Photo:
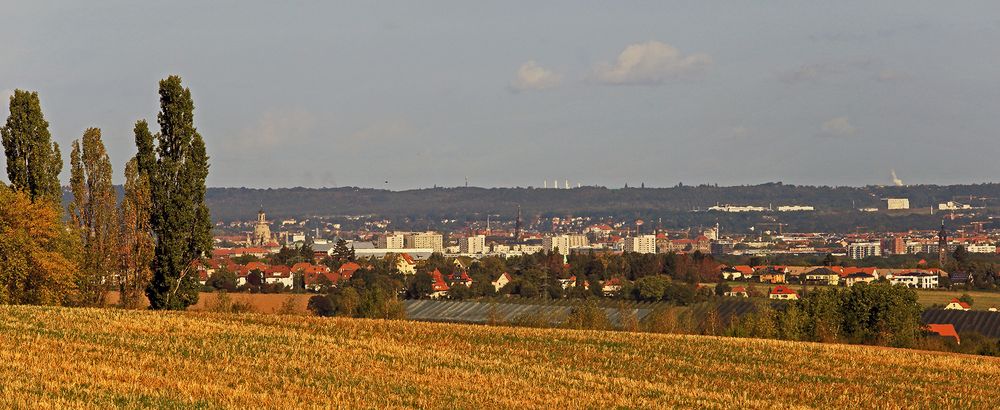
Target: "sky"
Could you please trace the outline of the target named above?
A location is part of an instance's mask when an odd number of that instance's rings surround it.
[[[539,186],[552,184],[673,186],[677,183],[735,185],[771,182],[817,185],[892,184],[891,169],[907,184],[989,183],[1000,170],[1000,97],[1000,1],[683,1],[616,2],[564,1],[359,1],[355,2],[187,1],[157,3],[126,1],[0,1],[0,94],[9,96],[14,89],[38,90],[51,133],[64,150],[89,127],[100,127],[120,184],[125,163],[135,152],[132,127],[139,118],[156,123],[158,80],[176,73],[193,92],[196,125],[205,140],[211,159],[209,187],[319,187],[352,186],[405,189],[439,186]],[[9,115],[4,102],[0,118]]]

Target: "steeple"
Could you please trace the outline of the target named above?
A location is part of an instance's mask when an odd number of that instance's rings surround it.
[[[519,241],[521,236],[521,223],[522,225],[521,208],[519,204],[518,203],[517,210],[517,216],[515,224],[515,238],[514,236],[515,241]]]
[[[938,239],[939,265],[943,268],[947,260],[948,248],[948,234],[945,228],[944,221],[942,218],[941,227],[938,233]]]

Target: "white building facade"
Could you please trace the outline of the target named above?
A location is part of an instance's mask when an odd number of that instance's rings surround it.
[[[656,235],[642,235],[640,236],[626,238],[624,242],[624,252],[630,252],[648,254],[657,252],[656,239]]]
[[[847,248],[847,254],[852,259],[862,259],[873,256],[882,256],[881,245],[879,242],[856,242],[848,245]]]
[[[477,235],[459,239],[459,252],[465,254],[480,254],[485,253],[486,249],[485,244],[486,244],[484,235]]]

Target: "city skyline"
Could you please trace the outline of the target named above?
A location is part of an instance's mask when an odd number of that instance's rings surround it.
[[[191,87],[196,104],[195,123],[206,142],[212,165],[209,187],[315,187],[358,186],[399,190],[437,186],[541,187],[543,180],[605,186],[743,185],[779,181],[791,184],[856,186],[893,183],[892,171],[911,184],[981,183],[1000,170],[989,154],[1000,147],[994,137],[1000,103],[991,98],[1000,84],[993,69],[1000,61],[993,48],[1000,35],[995,3],[857,2],[817,5],[771,2],[772,8],[743,4],[649,4],[638,7],[580,3],[473,5],[459,3],[299,4],[290,6],[259,3],[186,3],[180,7],[111,3],[13,4],[0,34],[12,41],[0,53],[0,93],[7,97],[16,88],[38,91],[53,136],[68,159],[69,143],[90,126],[102,128],[118,184],[126,161],[136,151],[131,132],[136,119],[155,121],[157,80],[176,73]]]

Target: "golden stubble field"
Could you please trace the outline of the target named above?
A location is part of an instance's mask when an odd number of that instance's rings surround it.
[[[659,408],[666,407],[711,408],[839,407],[846,408],[1000,408],[996,387],[1000,382],[1000,359],[869,347],[709,337],[521,328],[253,314],[239,315],[198,312],[169,312],[1,306],[0,317],[0,408],[122,407],[275,408],[404,408]]]

